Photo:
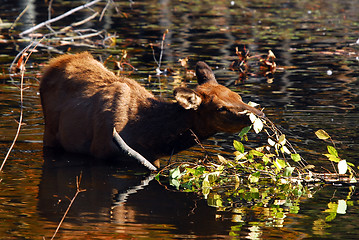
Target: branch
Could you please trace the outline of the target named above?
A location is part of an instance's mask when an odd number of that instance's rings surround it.
[[[119,148],[130,157],[137,160],[140,163],[147,168],[152,171],[156,171],[158,169],[154,166],[145,158],[139,153],[137,152],[126,144],[126,143],[117,132],[115,128],[113,130],[113,136],[115,141],[118,145]]]
[[[76,12],[85,8],[87,8],[103,0],[95,0],[86,4],[75,8],[59,16],[41,23],[31,28],[20,33],[20,36],[26,35],[42,27],[50,24],[68,16]]]
[[[78,194],[87,190],[84,189],[80,189],[80,185],[82,174],[81,172],[80,177],[76,177],[76,185],[77,189],[75,194],[70,203],[62,218],[57,227],[51,239],[52,240],[54,239],[61,226],[67,215],[73,203],[77,197]]]
[[[21,73],[20,92],[20,116],[19,118],[17,131],[14,138],[12,143],[0,167],[0,172],[1,172],[16,142],[20,132],[23,119],[23,93],[24,89],[23,86],[25,70],[25,66],[33,51],[36,49],[37,45],[35,45],[26,58],[24,62],[23,59],[19,60],[21,65],[20,70],[21,68]],[[34,43],[32,43],[26,47],[22,52],[22,58],[24,57],[27,52]]]

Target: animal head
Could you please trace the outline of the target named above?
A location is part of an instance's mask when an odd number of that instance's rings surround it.
[[[183,108],[195,111],[197,126],[203,130],[210,132],[225,132],[234,133],[240,131],[242,128],[251,124],[248,114],[250,112],[260,117],[264,117],[264,113],[257,109],[243,102],[240,95],[226,87],[218,83],[210,67],[205,62],[198,62],[196,66],[196,72],[198,83],[198,87],[194,90],[183,87],[176,88],[174,94],[177,101]]]

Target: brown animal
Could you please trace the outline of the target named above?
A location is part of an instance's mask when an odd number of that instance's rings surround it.
[[[199,86],[194,90],[180,86],[173,91],[176,101],[167,102],[157,98],[133,80],[123,77],[116,76],[86,52],[74,55],[63,55],[52,60],[43,75],[40,86],[41,101],[45,120],[44,147],[62,147],[65,151],[89,154],[98,158],[107,158],[123,152],[139,160],[143,156],[151,162],[163,156],[167,156],[190,147],[196,144],[192,131],[197,135],[200,140],[205,139],[219,132],[234,133],[251,124],[246,112],[251,112],[259,116],[264,116],[262,112],[244,103],[239,95],[222,85],[218,84],[212,71],[205,62],[197,62],[196,71]],[[149,162],[148,165],[151,170],[155,169]]]

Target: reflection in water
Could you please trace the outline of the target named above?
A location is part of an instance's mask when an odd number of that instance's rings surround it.
[[[100,237],[108,234],[115,238],[125,239],[130,238],[166,238],[175,236],[179,238],[193,238],[198,237],[209,238],[246,237],[254,239],[267,235],[265,228],[283,229],[280,233],[281,237],[290,236],[301,236],[287,225],[295,224],[292,219],[300,210],[299,200],[274,200],[261,206],[259,202],[255,206],[251,206],[250,202],[237,203],[231,207],[210,207],[209,205],[215,206],[214,199],[210,197],[207,201],[191,193],[181,193],[167,188],[154,180],[154,175],[139,171],[131,168],[119,171],[119,166],[111,166],[98,163],[88,163],[95,160],[84,156],[65,153],[61,154],[46,150],[38,194],[38,211],[41,217],[55,225],[59,222],[76,190],[76,178],[81,176],[80,188],[87,190],[79,194],[71,208],[59,233],[62,238],[81,237],[84,230],[93,237]],[[250,195],[242,200],[250,200]],[[319,220],[325,218],[325,214]]]
[[[41,181],[39,186],[38,209],[42,217],[57,223],[65,211],[75,191],[76,177],[81,176],[81,188],[87,190],[79,194],[72,207],[65,222],[64,233],[71,229],[75,229],[84,224],[96,224],[97,227],[111,223],[112,231],[122,234],[137,236],[148,236],[150,229],[156,229],[160,224],[162,229],[158,229],[158,235],[162,231],[182,235],[192,234],[197,235],[227,235],[227,227],[224,227],[232,222],[227,220],[218,225],[215,217],[216,209],[208,206],[205,201],[199,199],[191,194],[179,193],[175,191],[170,191],[153,180],[154,176],[130,171],[118,171],[116,167],[100,164],[90,165],[85,163],[90,159],[76,155],[66,154],[60,156],[47,153],[45,159]]]

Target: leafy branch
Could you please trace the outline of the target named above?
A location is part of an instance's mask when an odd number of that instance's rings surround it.
[[[237,202],[245,202],[248,204],[263,204],[264,201],[268,203],[276,199],[296,199],[310,193],[307,189],[308,184],[340,182],[345,182],[351,184],[356,182],[355,173],[353,169],[354,165],[345,161],[340,158],[333,142],[329,135],[323,130],[319,130],[315,133],[319,139],[325,140],[330,139],[333,145],[327,147],[328,153],[323,154],[332,162],[338,162],[338,173],[332,174],[317,173],[312,170],[315,166],[307,163],[294,148],[283,133],[267,118],[258,117],[252,113],[248,113],[250,119],[252,123],[251,125],[242,129],[238,136],[238,140],[234,140],[233,145],[235,150],[233,158],[227,159],[219,154],[217,160],[204,161],[200,161],[196,163],[173,163],[160,171],[156,177],[159,182],[168,181],[168,184],[181,191],[190,192],[201,194],[209,201],[211,205],[219,207],[227,206],[231,206]],[[264,146],[253,148],[247,147],[242,143],[248,140],[247,134],[252,130],[257,134],[264,132],[267,136],[267,142]],[[249,103],[249,105],[255,106],[255,103]],[[349,171],[349,175],[344,174]]]

